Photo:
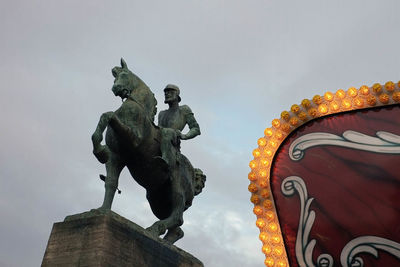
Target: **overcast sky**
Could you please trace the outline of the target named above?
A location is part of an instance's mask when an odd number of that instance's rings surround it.
[[[0,115],[0,267],[40,266],[53,223],[62,221],[65,216],[83,212],[101,206],[105,187],[97,176],[106,171],[92,154],[90,137],[102,112],[118,109],[121,103],[111,92],[113,80],[111,69],[124,57],[130,69],[145,81],[156,95],[159,110],[166,109],[162,89],[170,82],[181,87],[182,104],[190,105],[203,133],[194,139],[182,142],[182,150],[196,167],[201,168],[207,175],[206,189],[194,200],[193,205],[184,215],[185,237],[175,244],[202,260],[206,266],[263,266],[263,256],[247,187],[248,162],[252,159],[251,153],[263,131],[284,110],[306,98],[328,91],[400,79],[400,31],[399,0],[371,1],[323,1],[211,0],[81,1],[28,0],[24,1],[1,1],[0,6]],[[146,228],[155,221],[145,198],[145,192],[124,170],[120,179],[122,194],[116,196],[113,206],[114,211]]]

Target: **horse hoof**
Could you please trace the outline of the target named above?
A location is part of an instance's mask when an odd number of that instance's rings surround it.
[[[89,211],[95,213],[100,214],[104,214],[111,213],[111,209],[103,207],[100,207],[96,209],[92,209]]]
[[[155,237],[158,237],[166,232],[166,228],[165,228],[164,224],[160,223],[161,222],[156,222],[151,226],[145,229],[149,232],[149,233]]]
[[[168,230],[168,233],[162,238],[171,244],[175,243],[178,240],[184,237],[184,233],[180,227],[179,227],[172,230]]]

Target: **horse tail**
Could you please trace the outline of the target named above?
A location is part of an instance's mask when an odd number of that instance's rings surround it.
[[[157,112],[157,101],[155,97],[153,92],[149,89],[149,96],[147,105],[148,113],[150,117],[151,121],[155,122],[154,121],[154,119]]]
[[[194,168],[194,179],[193,183],[194,189],[194,194],[197,195],[201,193],[203,188],[204,188],[206,180],[206,176],[201,169],[197,168]]]

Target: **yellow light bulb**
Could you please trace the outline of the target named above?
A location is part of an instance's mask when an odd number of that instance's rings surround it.
[[[330,109],[334,111],[338,111],[340,107],[338,103],[336,101],[332,101],[334,102],[331,102],[330,107]]]
[[[367,98],[367,102],[370,106],[374,106],[376,105],[376,101],[377,101],[375,96],[371,95],[370,94]]]
[[[278,228],[277,224],[273,223],[270,223],[268,226],[268,230],[271,232],[275,232],[279,229]]]
[[[260,147],[261,145],[261,147],[266,145],[267,142],[265,138],[259,138],[257,142]]]
[[[256,225],[257,227],[261,229],[261,228],[265,227],[266,223],[265,223],[264,219],[260,218],[258,220],[257,218]]]
[[[382,87],[379,83],[375,83],[372,87],[374,93],[379,94],[382,92]]]
[[[283,130],[281,131],[288,132],[290,131],[290,125],[286,123],[284,124],[283,124],[281,128]]]
[[[256,193],[258,190],[258,188],[256,184],[252,183],[248,186],[248,190],[252,193]]]
[[[354,97],[357,96],[358,92],[356,88],[354,87],[352,87],[348,89],[347,93],[350,97]]]
[[[267,267],[273,267],[274,265],[274,259],[271,257],[267,257],[264,262]]]
[[[352,108],[351,107],[352,105],[350,100],[348,99],[344,99],[342,102],[342,107],[346,109]]]
[[[265,136],[269,137],[273,135],[273,130],[270,128],[266,128],[264,131]]]
[[[258,216],[261,216],[263,214],[263,210],[261,206],[255,206],[253,209],[253,213]]]
[[[302,121],[306,121],[308,116],[307,117],[307,113],[303,112],[300,112],[298,115],[298,116]]]
[[[391,81],[389,81],[385,83],[385,89],[389,92],[393,92],[395,88],[395,86],[393,82]]]
[[[390,100],[389,95],[388,95],[384,93],[383,92],[380,96],[379,94],[379,101],[384,104],[387,104],[389,101]]]
[[[265,218],[269,221],[273,220],[275,217],[274,212],[270,211],[267,211],[265,214]],[[265,208],[265,200],[263,204],[264,206]],[[270,208],[273,206],[271,205],[269,208]]]
[[[266,198],[268,198],[270,194],[269,190],[267,189],[262,189],[260,192],[261,197]]]
[[[278,260],[276,264],[277,267],[287,267],[287,263],[283,260]]]
[[[276,247],[273,249],[273,253],[277,256],[282,256],[283,252],[284,252],[282,247]]]
[[[253,181],[257,180],[256,174],[254,172],[250,172],[248,175],[248,179],[251,181]]]
[[[267,171],[265,170],[261,170],[259,173],[259,175],[263,178],[267,177]]]
[[[255,160],[251,160],[253,161],[250,161],[249,165],[251,169],[255,169],[257,165]]]
[[[281,118],[287,121],[290,119],[290,115],[288,111],[283,111],[281,114]]]
[[[269,161],[267,159],[263,158],[261,159],[261,163],[263,167],[267,167],[269,165]]]
[[[296,117],[292,117],[289,122],[292,126],[296,126],[298,123],[298,119]]]
[[[271,247],[269,245],[265,244],[264,246],[263,244],[262,251],[263,253],[267,255],[269,255],[272,251]]]
[[[309,108],[311,105],[311,101],[307,99],[303,99],[301,103],[301,105],[305,108]]]
[[[361,86],[359,90],[362,95],[368,95],[370,92],[369,87],[365,85]]]
[[[322,114],[326,114],[328,111],[329,110],[327,105],[325,104],[320,104],[318,107],[318,111]]]
[[[281,140],[283,138],[283,134],[281,132],[277,132],[275,135],[275,137],[279,140]]]
[[[310,116],[315,117],[316,117],[318,113],[316,108],[310,108],[308,112]]]
[[[326,92],[324,95],[324,99],[327,101],[332,101],[334,97],[334,95],[330,92]]]
[[[268,235],[266,232],[261,232],[259,235],[259,239],[263,242],[265,243],[268,239],[269,236]]]
[[[265,150],[264,154],[269,157],[273,156],[272,155],[272,151],[270,150]]]
[[[274,119],[272,122],[273,127],[278,128],[280,127],[280,123],[281,124],[279,119]]]
[[[269,187],[268,186],[268,180],[267,179],[263,179],[259,181],[259,186],[263,188]]]
[[[346,95],[345,91],[343,89],[339,89],[335,94],[337,98],[338,97],[339,99],[343,99]]]
[[[358,97],[356,99],[355,97],[354,103],[356,106],[360,108],[364,106],[364,100],[362,98]]]
[[[277,142],[271,139],[269,142],[269,144],[271,147],[276,148],[278,144]]]
[[[260,203],[260,198],[256,195],[253,194],[251,197],[250,201],[254,204],[256,205]]]
[[[272,242],[276,244],[280,243],[281,239],[279,235],[273,235],[271,239]]]
[[[320,95],[315,95],[312,100],[316,105],[318,105],[322,103],[322,99]]]
[[[296,114],[300,111],[300,107],[297,105],[295,104],[291,106],[291,111]]]
[[[273,205],[272,206],[272,201],[267,199],[268,200],[264,200],[263,202],[263,206],[264,208],[270,210],[268,209],[272,209]],[[267,211],[266,214],[270,213],[271,211]],[[273,216],[273,212],[272,211],[272,216]],[[265,216],[268,218],[268,215]]]
[[[400,92],[394,92],[392,96],[392,99],[396,102],[400,102]]]
[[[261,153],[259,149],[254,149],[252,154],[254,154],[252,155],[256,158],[260,156],[261,154]]]

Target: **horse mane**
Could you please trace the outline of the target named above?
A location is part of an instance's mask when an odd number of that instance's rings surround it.
[[[131,94],[131,97],[136,100],[143,105],[151,121],[154,122],[154,119],[157,112],[157,101],[154,95],[154,94],[146,84],[138,77],[134,74],[132,73],[135,77],[137,79],[138,85],[137,89],[134,89]]]
[[[136,75],[131,71],[129,69],[116,66],[112,70],[113,77],[117,77],[120,73],[124,71],[128,73],[130,78],[130,82],[133,87],[130,97],[132,98],[143,106],[147,114],[152,122],[154,122],[154,119],[157,112],[157,101],[154,94],[146,84]]]

